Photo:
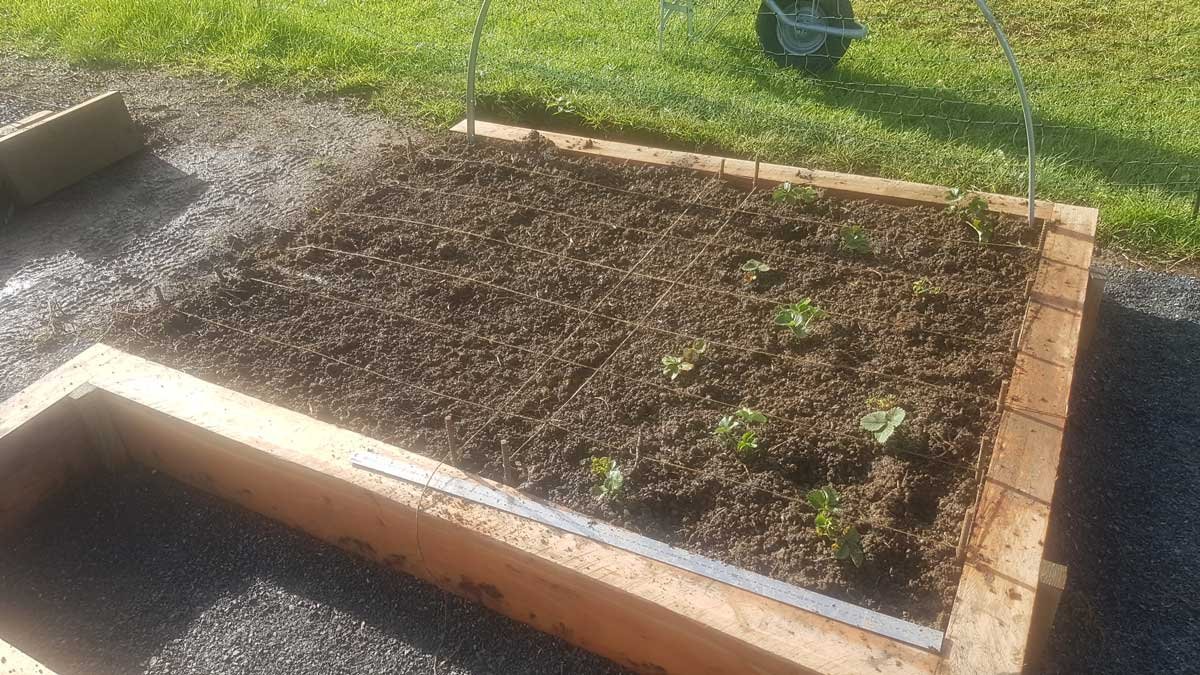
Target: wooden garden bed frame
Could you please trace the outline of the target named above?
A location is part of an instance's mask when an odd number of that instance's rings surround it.
[[[974,514],[964,528],[963,572],[940,651],[927,650],[608,544],[458,496],[355,467],[353,457],[372,452],[416,469],[524,500],[517,492],[426,458],[197,379],[103,345],[95,346],[0,405],[0,529],[15,525],[49,495],[95,471],[111,471],[130,461],[142,464],[396,570],[421,578],[640,672],[681,674],[886,673],[1018,673],[1033,659],[1052,617],[1058,589],[1043,584],[1043,553],[1077,353],[1096,310],[1102,284],[1088,279],[1098,211],[1046,202],[1037,207],[1045,232],[1040,265],[1031,283],[1014,372],[1005,393],[998,436]],[[944,188],[699,155],[543,132],[543,136],[567,150],[602,157],[707,170],[733,180],[806,183],[849,197],[870,197],[906,203],[945,204]],[[480,136],[520,140],[528,129],[479,123]],[[981,194],[996,212],[1023,214],[1023,199]],[[0,639],[0,655],[32,672],[37,664]]]

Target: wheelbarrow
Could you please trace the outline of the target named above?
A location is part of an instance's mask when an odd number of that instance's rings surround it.
[[[850,0],[762,0],[757,16],[756,30],[760,44],[765,54],[781,66],[797,68],[813,74],[820,74],[833,68],[847,51],[852,41],[868,37],[867,27],[855,21]]]
[[[833,68],[847,51],[852,41],[868,37],[867,28],[855,20],[850,0],[761,0],[756,22],[756,30],[762,50],[780,66],[796,68],[814,74],[820,74]],[[663,34],[672,15],[681,15],[686,22],[689,38],[696,39],[693,19],[696,7],[702,0],[659,0],[660,12],[658,31],[660,50],[663,43]],[[716,21],[719,25],[740,0],[732,0]],[[703,34],[712,32],[714,25]]]

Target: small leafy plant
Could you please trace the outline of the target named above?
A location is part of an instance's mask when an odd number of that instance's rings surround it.
[[[674,380],[680,375],[693,369],[707,349],[707,342],[698,338],[684,349],[681,356],[665,355],[660,359],[663,366],[662,373]]]
[[[671,355],[667,355],[662,357],[661,361],[663,365],[663,374],[669,376],[671,380],[675,380],[680,374],[691,370],[694,368],[694,364],[685,360],[681,357]]]
[[[833,487],[813,489],[807,495],[807,501],[816,510],[815,525],[816,533],[830,542],[834,557],[839,560],[849,560],[857,567],[861,567],[865,558],[859,533],[853,525],[845,525],[841,519],[840,497]]]
[[[795,185],[789,182],[785,182],[775,188],[772,194],[772,201],[779,203],[788,203],[811,204],[817,200],[820,195],[817,189],[807,185]]]
[[[912,282],[912,292],[914,297],[929,296],[939,295],[943,292],[941,288],[937,286],[927,277],[922,277]]]
[[[811,302],[811,298],[805,298],[798,302],[778,307],[774,319],[775,325],[788,328],[796,338],[802,339],[808,336],[812,331],[814,322],[827,317],[828,313]]]
[[[735,453],[742,459],[747,459],[756,454],[759,446],[757,432],[753,430],[746,430],[738,439],[734,449]]]
[[[839,247],[844,250],[857,255],[866,255],[871,253],[871,247],[869,235],[866,229],[860,225],[849,225],[840,231],[840,235]]]
[[[610,500],[617,500],[623,495],[625,479],[615,460],[605,455],[584,460],[585,463],[590,463],[590,472],[598,481],[591,491],[593,495],[604,497]]]
[[[741,407],[731,415],[721,416],[712,434],[725,443],[733,446],[740,456],[743,447],[741,442],[746,441],[745,448],[757,450],[757,433],[754,428],[767,424],[767,417],[762,413],[747,407]],[[754,433],[750,438],[746,438],[746,433]]]
[[[871,433],[879,444],[884,446],[904,421],[907,414],[905,410],[898,406],[894,406],[887,410],[879,410],[871,412],[863,416],[860,421],[861,428]]]
[[[740,266],[740,270],[743,272],[744,280],[748,283],[754,283],[760,274],[771,271],[771,267],[765,263],[756,259],[749,259]]]
[[[980,243],[986,243],[991,240],[994,230],[994,224],[989,215],[987,202],[977,195],[966,201],[967,194],[958,188],[951,188],[947,195],[948,200],[947,213],[960,216],[966,224],[974,230]]]

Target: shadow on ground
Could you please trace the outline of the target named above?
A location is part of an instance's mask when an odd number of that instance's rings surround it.
[[[1047,557],[1069,565],[1069,579],[1049,642],[1044,668],[1045,673],[1194,673],[1200,660],[1200,280],[1142,271],[1112,269],[1093,344],[1080,363],[1073,394],[1072,412],[1056,495]]]
[[[347,673],[535,675],[560,672],[582,675],[618,675],[624,671],[599,657],[569,647],[559,639],[482,610],[470,602],[380,566],[368,564],[305,535],[144,470],[131,469],[122,474],[102,476],[50,500],[27,526],[5,535],[0,548],[0,634],[56,672],[182,674],[229,673],[293,675]]]

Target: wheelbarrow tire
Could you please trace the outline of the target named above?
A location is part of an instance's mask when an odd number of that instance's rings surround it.
[[[760,4],[756,25],[756,31],[764,53],[781,66],[800,69],[812,74],[821,74],[833,69],[851,45],[852,39],[833,35],[825,35],[822,43],[804,54],[793,53],[785,46],[779,35],[781,23],[778,17],[766,2]],[[855,25],[851,0],[816,0],[816,7],[829,25],[849,29]],[[778,6],[789,14],[798,6],[808,7],[813,0],[777,0]]]

